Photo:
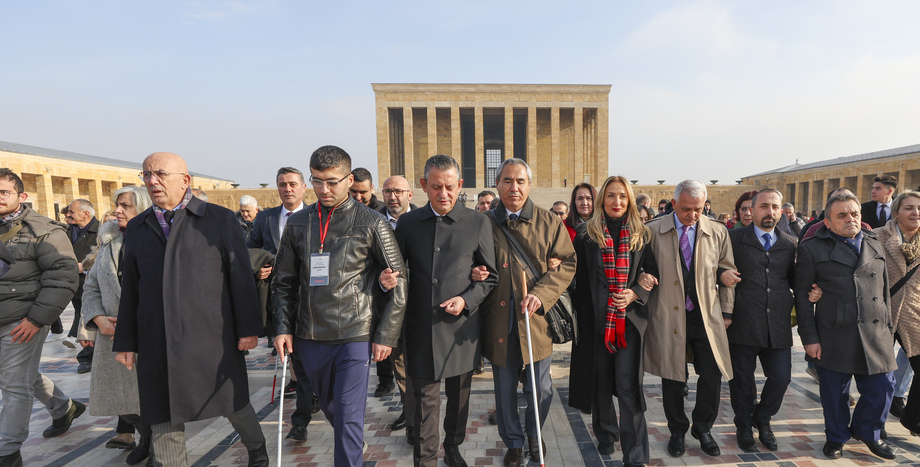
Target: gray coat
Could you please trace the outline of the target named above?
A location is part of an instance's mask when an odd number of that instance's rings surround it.
[[[84,326],[90,331],[95,331],[95,350],[93,356],[93,369],[91,376],[89,411],[92,416],[110,416],[140,413],[137,374],[114,359],[116,355],[112,350],[112,337],[98,332],[98,327],[93,319],[98,316],[117,317],[121,294],[121,282],[118,270],[119,254],[124,243],[124,235],[120,230],[116,221],[108,221],[100,227],[98,235],[100,246],[95,263],[87,274],[83,292],[83,302],[82,317]]]
[[[896,367],[893,349],[894,342],[892,317],[889,308],[889,283],[883,249],[874,232],[862,230],[864,237],[859,257],[845,244],[831,237],[826,226],[821,226],[815,236],[799,245],[795,277],[796,305],[800,335],[804,345],[821,343],[821,360],[806,358],[819,366],[838,372],[850,374],[877,374],[893,371]],[[815,304],[809,302],[808,293],[814,282],[823,290],[823,297]]]
[[[729,231],[736,268],[741,274],[741,281],[735,287],[735,303],[732,323],[727,330],[729,342],[763,348],[792,348],[791,313],[794,303],[792,290],[795,268],[796,238],[776,229],[777,239],[769,251],[765,251],[752,223],[746,227]]]

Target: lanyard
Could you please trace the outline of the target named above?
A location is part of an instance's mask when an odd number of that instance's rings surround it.
[[[337,207],[337,205],[331,209],[324,227],[322,221],[321,205],[318,209],[319,220],[320,222],[319,229],[320,227],[320,244],[319,253],[322,254],[324,246],[324,241],[328,232],[329,224],[331,220],[332,214]]]

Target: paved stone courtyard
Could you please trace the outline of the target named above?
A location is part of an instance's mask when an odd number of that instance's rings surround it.
[[[827,460],[820,451],[824,443],[823,420],[815,382],[806,374],[802,351],[799,345],[793,353],[793,376],[782,409],[773,424],[780,450],[746,454],[736,447],[727,384],[723,384],[721,411],[713,432],[722,450],[721,457],[710,457],[703,454],[695,440],[687,436],[687,454],[678,460],[666,454],[668,433],[661,403],[660,378],[647,376],[645,380],[651,448],[651,465],[717,465],[802,467],[824,465],[920,465],[920,438],[912,437],[893,417],[887,425],[889,440],[899,457],[891,462],[873,456],[863,444],[851,440],[845,447],[844,458],[835,461]],[[127,451],[104,449],[105,442],[114,435],[116,417],[92,417],[86,413],[75,421],[70,431],[59,438],[44,439],[40,433],[52,422],[42,404],[35,403],[30,426],[30,437],[21,451],[26,465],[71,466],[123,466]],[[552,408],[543,433],[547,444],[546,466],[622,466],[620,449],[611,456],[598,454],[591,429],[591,417],[567,407],[569,345],[556,346],[552,373],[555,391]],[[388,425],[401,413],[398,392],[382,398],[372,397],[376,382],[375,370],[371,368],[365,435],[368,448],[364,458],[364,467],[412,466],[412,454],[403,430],[391,432]],[[493,408],[491,369],[487,367],[484,373],[474,378],[467,440],[462,446],[463,455],[470,465],[501,465],[505,450],[496,426],[487,424],[488,411]],[[196,466],[246,465],[246,451],[225,418],[211,420],[187,424],[189,462]],[[251,399],[261,421],[273,465],[277,465],[278,401],[270,405],[274,360],[263,339],[248,357]],[[332,428],[319,412],[311,423],[307,442],[299,443],[284,440],[282,444],[282,464],[288,466],[332,466],[333,440]],[[90,374],[77,375],[76,350],[67,349],[57,340],[45,344],[40,368],[72,398],[84,402],[88,400]],[[293,403],[285,401],[283,435],[287,434]],[[68,309],[63,316],[66,330],[72,317],[72,309]],[[692,408],[693,391],[686,407]]]

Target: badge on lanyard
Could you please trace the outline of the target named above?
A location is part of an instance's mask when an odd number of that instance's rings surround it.
[[[310,286],[325,286],[329,285],[329,277],[330,255],[329,253],[316,253],[311,254],[310,263]]]

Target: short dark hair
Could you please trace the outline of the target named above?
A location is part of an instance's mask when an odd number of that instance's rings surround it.
[[[857,206],[860,204],[858,198],[854,195],[850,193],[839,193],[830,197],[827,201],[824,212],[825,212],[825,216],[830,216],[830,209],[832,205],[838,202],[852,201],[856,202]]]
[[[890,175],[885,175],[881,176],[874,177],[874,182],[879,182],[893,190],[897,190],[898,184],[897,179]]]
[[[597,198],[598,196],[596,188],[589,183],[584,182],[575,186],[572,191],[569,205],[570,207],[567,219],[572,227],[579,223],[577,218],[579,215],[576,207],[576,200],[577,192],[581,189],[587,189],[592,197],[592,203],[593,209],[596,209]]]
[[[24,192],[24,185],[21,178],[14,172],[8,168],[0,168],[0,179],[5,179],[13,183],[15,190],[19,193]]]
[[[783,197],[782,193],[775,189],[771,188],[763,188],[754,194],[752,198],[752,207],[756,206],[756,200],[758,195],[762,193],[774,193],[778,195],[782,203]]]
[[[319,171],[325,171],[330,169],[339,168],[343,169],[346,173],[351,173],[351,159],[347,152],[337,146],[331,145],[319,147],[311,156],[310,161],[310,168]]]
[[[492,196],[494,200],[496,196],[496,194],[490,190],[484,190],[477,195],[477,200],[485,196]]]
[[[351,171],[351,173],[354,177],[354,181],[357,183],[361,182],[368,181],[373,185],[373,181],[372,174],[366,169],[362,167],[358,167]]]
[[[301,183],[305,183],[305,178],[302,172],[296,168],[290,167],[282,167],[277,171],[276,178],[276,182],[281,175],[293,173],[298,175],[301,179]]]
[[[452,168],[457,172],[458,181],[460,177],[460,169],[459,165],[455,159],[447,155],[439,154],[431,157],[426,161],[424,168],[424,177],[427,182],[431,168],[436,168],[442,171],[446,171]]]
[[[755,197],[758,192],[756,190],[750,191],[742,193],[737,200],[735,204],[735,212],[737,212],[740,219],[740,210],[742,203],[746,201],[751,200]],[[752,206],[753,208],[753,201]]]

